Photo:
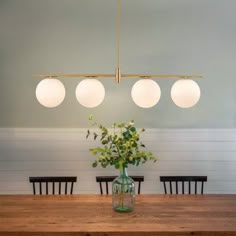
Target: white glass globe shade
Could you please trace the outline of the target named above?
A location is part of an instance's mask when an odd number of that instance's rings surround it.
[[[173,85],[171,89],[171,97],[174,103],[178,106],[182,108],[189,108],[193,106],[199,101],[201,92],[200,93],[200,89],[198,85],[195,81],[188,79],[182,79],[177,81],[173,84]]]
[[[61,104],[65,97],[65,88],[61,81],[57,80],[59,79],[46,78],[39,82],[39,83],[36,88],[36,97],[40,104],[46,107],[51,108],[56,107]]]
[[[150,79],[140,79],[142,80],[138,80],[133,86],[131,92],[131,97],[135,104],[143,108],[148,108],[152,107],[157,104],[161,96],[161,91],[159,85],[154,81]]]
[[[105,95],[105,89],[102,83],[99,81],[95,79],[84,79],[86,80],[82,80],[77,86],[76,91],[76,97],[79,103],[83,106],[88,108],[92,108],[97,106],[101,104],[104,99]]]

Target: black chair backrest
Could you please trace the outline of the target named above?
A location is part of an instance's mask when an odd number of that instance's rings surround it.
[[[109,194],[108,185],[108,183],[113,181],[117,176],[96,176],[96,182],[98,182],[100,186],[100,193],[103,194],[103,188],[102,183],[105,183],[106,187],[106,194]],[[136,182],[138,183],[138,194],[140,194],[141,190],[141,182],[144,182],[144,176],[128,176],[130,177]]]
[[[197,194],[197,183],[200,182],[201,184],[201,194],[203,194],[204,184],[204,182],[207,182],[207,176],[160,176],[160,180],[162,183],[163,181],[165,194],[167,194],[167,189],[166,182],[169,182],[169,193],[172,194],[178,194],[179,192],[178,186],[178,182],[182,182],[181,187],[182,185],[182,194],[185,194],[185,189],[184,191],[185,184],[183,183],[188,182],[188,194],[191,194],[191,182],[195,182],[194,193]],[[172,191],[172,182],[176,183],[175,184],[175,191],[176,192]]]
[[[43,192],[47,195],[49,194],[49,183],[52,189],[51,194],[53,194],[53,196],[58,188],[58,193],[55,194],[73,194],[73,188],[74,182],[77,182],[77,177],[75,176],[51,176],[49,177],[29,177],[29,181],[33,184],[33,194],[36,195],[37,193],[36,188],[37,186],[36,185],[38,182],[38,194],[42,195],[43,193]],[[64,185],[65,187],[63,192],[62,190],[62,183],[66,183]],[[43,187],[44,185],[46,186],[46,190],[44,191],[43,191]],[[56,187],[56,184],[58,184],[58,187]],[[70,189],[69,187],[68,184],[69,186],[70,184]],[[68,189],[68,187],[69,188],[69,192]]]

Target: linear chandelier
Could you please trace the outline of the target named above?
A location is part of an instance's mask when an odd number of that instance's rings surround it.
[[[159,86],[153,79],[163,78],[164,79],[178,79],[173,85],[171,89],[171,98],[176,105],[183,108],[188,108],[193,106],[200,100],[200,89],[197,83],[191,79],[203,77],[199,75],[172,75],[150,74],[122,74],[120,66],[120,0],[118,0],[117,35],[117,66],[114,74],[54,74],[34,75],[32,77],[43,78],[36,87],[36,96],[40,104],[48,108],[56,107],[62,103],[65,97],[65,89],[63,83],[57,78],[83,78],[83,80],[77,85],[75,94],[78,101],[81,105],[90,108],[96,107],[101,104],[105,97],[105,89],[102,83],[96,79],[111,78],[115,78],[115,83],[120,83],[123,78],[129,78],[140,79],[132,86],[131,95],[132,99],[137,106],[144,108],[150,108],[157,104],[161,96],[161,91]]]

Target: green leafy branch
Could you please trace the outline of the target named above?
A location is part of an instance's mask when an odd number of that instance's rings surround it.
[[[128,167],[128,165],[133,165],[138,166],[148,161],[152,161],[156,162],[156,158],[154,157],[152,153],[144,150],[145,146],[140,140],[140,134],[146,130],[142,129],[138,132],[132,119],[129,123],[114,123],[111,130],[93,120],[93,116],[90,114],[89,119],[91,125],[99,129],[99,133],[93,132],[89,130],[87,132],[86,139],[93,135],[93,139],[96,140],[100,138],[99,140],[103,147],[94,147],[89,149],[92,154],[96,156],[96,159],[91,166],[95,167],[100,164],[104,168],[108,166],[108,165],[115,166],[116,169],[120,169]]]

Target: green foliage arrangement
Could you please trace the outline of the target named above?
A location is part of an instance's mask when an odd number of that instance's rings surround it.
[[[139,166],[140,163],[144,163],[148,161],[152,161],[156,162],[156,158],[154,157],[152,153],[144,150],[145,146],[140,140],[140,134],[146,130],[144,128],[139,131],[135,128],[134,120],[129,121],[131,122],[125,123],[113,124],[110,130],[101,124],[99,124],[93,120],[93,116],[90,114],[89,119],[91,125],[99,129],[99,133],[87,131],[87,139],[91,134],[96,141],[99,137],[102,147],[94,147],[89,149],[91,153],[97,157],[91,166],[95,167],[100,164],[104,168],[109,165],[113,166],[117,169],[127,168],[129,164],[132,165]]]

